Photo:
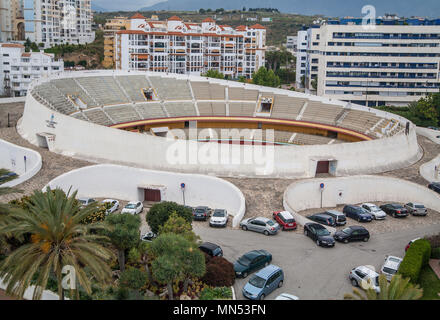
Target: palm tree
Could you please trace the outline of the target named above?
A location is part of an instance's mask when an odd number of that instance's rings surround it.
[[[0,203],[0,227],[5,226],[7,223],[7,215],[9,212],[10,208],[11,207],[7,204]],[[22,190],[6,187],[1,187],[0,190],[0,196],[3,196],[8,194],[17,193],[22,193]],[[0,249],[1,247],[0,253],[7,251],[8,251],[8,247],[9,247],[7,243],[6,236],[4,236],[0,235]]]
[[[62,270],[64,266],[73,266],[77,280],[87,293],[91,294],[91,283],[86,271],[98,281],[103,282],[111,278],[111,270],[107,262],[114,257],[113,253],[101,244],[107,237],[99,235],[96,231],[107,229],[106,225],[100,223],[82,224],[81,221],[96,210],[93,205],[81,209],[76,199],[77,191],[69,196],[70,190],[67,195],[60,189],[52,190],[48,188],[46,192],[36,191],[32,194],[28,211],[18,208],[11,209],[8,215],[8,224],[0,228],[0,235],[7,234],[20,238],[26,235],[30,235],[30,242],[21,246],[12,252],[0,265],[0,277],[5,277],[4,282],[9,283],[5,292],[21,297],[36,278],[36,288],[33,294],[33,299],[40,299],[43,291],[47,285],[50,275],[55,275],[57,280],[59,298],[64,300],[64,292],[62,286]]]
[[[379,275],[379,281],[380,293],[377,294],[374,289],[369,289],[365,291],[365,297],[358,289],[353,289],[353,295],[349,294],[344,294],[344,299],[349,300],[357,300],[355,299],[364,300],[416,300],[420,299],[423,295],[423,290],[417,285],[415,286],[409,282],[409,278],[402,278],[401,274],[393,276],[391,282],[388,282],[384,274]]]

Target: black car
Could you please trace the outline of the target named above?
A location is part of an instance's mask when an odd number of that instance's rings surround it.
[[[440,183],[433,182],[432,184],[431,182],[428,186],[428,188],[438,193],[440,193]]]
[[[391,215],[396,218],[399,217],[404,217],[408,216],[408,210],[403,206],[402,205],[393,203],[394,204],[387,204],[380,206],[381,211],[382,210],[387,214]]]
[[[241,277],[246,278],[248,274],[252,272],[268,265],[272,260],[272,255],[268,251],[264,250],[254,250],[249,252],[248,252],[239,258],[234,264],[234,270],[237,277]]]
[[[210,216],[210,208],[206,206],[199,206],[193,209],[193,219],[196,220],[201,220],[206,221]]]
[[[369,213],[363,208],[358,206],[351,205],[347,205],[343,207],[343,212],[346,216],[358,221],[359,222],[371,222],[373,219],[372,215]]]
[[[209,242],[202,243],[199,247],[200,250],[213,257],[218,256],[220,257],[223,256],[223,252],[220,246],[217,245]]]
[[[342,242],[347,243],[351,241],[362,241],[366,242],[369,240],[370,236],[369,231],[363,227],[361,226],[349,226],[340,231],[337,231],[334,235],[334,239]]]
[[[313,221],[324,225],[331,226],[336,226],[336,222],[334,218],[331,216],[327,214],[323,213],[319,213],[306,217],[309,219]]]
[[[330,233],[323,225],[315,223],[306,223],[304,226],[304,234],[314,240],[318,246],[332,247],[336,244],[334,239],[330,234]]]

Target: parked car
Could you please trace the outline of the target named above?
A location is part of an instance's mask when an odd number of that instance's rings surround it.
[[[296,296],[286,293],[283,293],[279,295],[274,299],[277,300],[298,300],[300,299]]]
[[[351,241],[362,241],[366,242],[369,240],[370,236],[369,231],[363,227],[361,226],[349,226],[340,231],[337,231],[334,236],[334,239],[342,242],[347,243]]]
[[[360,206],[364,209],[369,213],[371,214],[374,220],[384,220],[386,217],[386,213],[377,206],[375,204],[369,203],[364,203]]]
[[[223,251],[220,246],[217,245],[209,242],[203,242],[199,247],[200,250],[204,252],[213,257],[218,256],[220,257],[223,256]]]
[[[264,217],[258,217],[256,218],[251,218],[245,219],[240,222],[240,227],[245,231],[249,230],[262,233],[268,236],[269,235],[275,235],[280,229],[280,225],[272,220]]]
[[[133,202],[129,202],[122,210],[121,213],[123,214],[127,213],[135,215],[135,214],[139,214],[143,212],[143,203],[139,201],[131,201]]]
[[[320,213],[312,215],[306,217],[308,218],[308,219],[321,224],[329,226],[336,226],[336,222],[334,218],[331,216],[326,214]]]
[[[334,219],[337,226],[341,226],[346,224],[346,217],[344,213],[334,210],[329,210],[324,212],[324,214],[331,216]]]
[[[420,203],[416,203],[410,202],[411,203],[407,203],[404,207],[406,208],[408,212],[414,216],[426,216],[427,214],[427,209],[424,205]]]
[[[209,207],[205,206],[199,206],[193,209],[193,219],[196,220],[200,220],[205,221],[210,217],[210,213],[211,209]]]
[[[257,273],[251,277],[242,290],[243,295],[247,298],[253,300],[264,300],[264,298],[276,289],[282,287],[284,279],[284,274],[281,268],[277,266],[273,265],[269,265],[261,270]]]
[[[387,256],[383,265],[381,268],[381,273],[385,275],[388,281],[391,281],[392,277],[396,274],[403,259],[399,257],[391,256]]]
[[[433,126],[429,126],[428,129],[439,131],[440,131],[440,128]]]
[[[330,233],[323,225],[315,223],[306,223],[304,226],[304,234],[314,240],[318,246],[332,247],[335,245],[335,241],[333,237],[332,237]]]
[[[228,222],[229,218],[227,211],[228,210],[222,209],[215,209],[210,219],[209,225],[212,227],[226,227]]]
[[[352,205],[347,205],[343,207],[343,212],[346,216],[358,221],[359,222],[371,222],[373,218],[371,214],[361,207]]]
[[[364,280],[370,284],[371,288],[375,290],[378,294],[380,292],[379,281],[379,274],[373,270],[366,266],[361,266],[354,268],[350,271],[349,276],[349,278],[353,286],[357,287],[361,286],[364,290],[365,289],[362,285],[362,281]]]
[[[251,273],[263,267],[266,267],[272,260],[272,255],[268,251],[264,250],[254,250],[249,252],[248,252],[240,257],[234,264],[234,269],[236,277],[240,277],[245,278]]]
[[[276,211],[278,212],[273,212],[273,219],[280,225],[283,230],[296,230],[297,228],[297,224],[294,218],[290,212],[286,211]]]
[[[430,183],[428,186],[428,188],[438,193],[440,193],[440,183],[436,182],[432,182],[434,183]]]
[[[396,203],[392,203],[394,204],[386,204],[379,207],[386,213],[393,216],[395,218],[400,217],[404,217],[408,216],[408,210],[401,205]]]
[[[146,242],[150,242],[154,240],[154,239],[158,237],[157,236],[154,232],[150,231],[141,236],[141,240]]]
[[[118,200],[110,199],[106,199],[101,202],[101,203],[105,205],[107,205],[106,215],[113,213],[119,209],[119,202]]]
[[[420,238],[416,238],[412,240],[406,245],[405,250],[405,252],[408,250],[412,243],[416,241],[417,240],[422,239]]]
[[[96,201],[95,199],[91,198],[79,198],[78,200],[80,203],[80,207],[83,208],[91,204],[91,203],[95,203]]]

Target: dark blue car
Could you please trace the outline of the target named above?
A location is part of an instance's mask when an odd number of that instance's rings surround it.
[[[372,215],[369,213],[363,208],[358,206],[350,205],[346,205],[343,210],[343,213],[348,217],[358,221],[359,222],[371,222],[373,219]]]

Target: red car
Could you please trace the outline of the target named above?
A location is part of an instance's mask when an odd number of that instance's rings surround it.
[[[405,253],[414,241],[415,243],[415,241],[420,239],[421,238],[417,238],[412,240],[406,245],[405,249]]]
[[[281,226],[283,230],[296,230],[297,228],[297,224],[291,213],[287,211],[276,211],[278,212],[273,212],[273,217],[276,222]]]

